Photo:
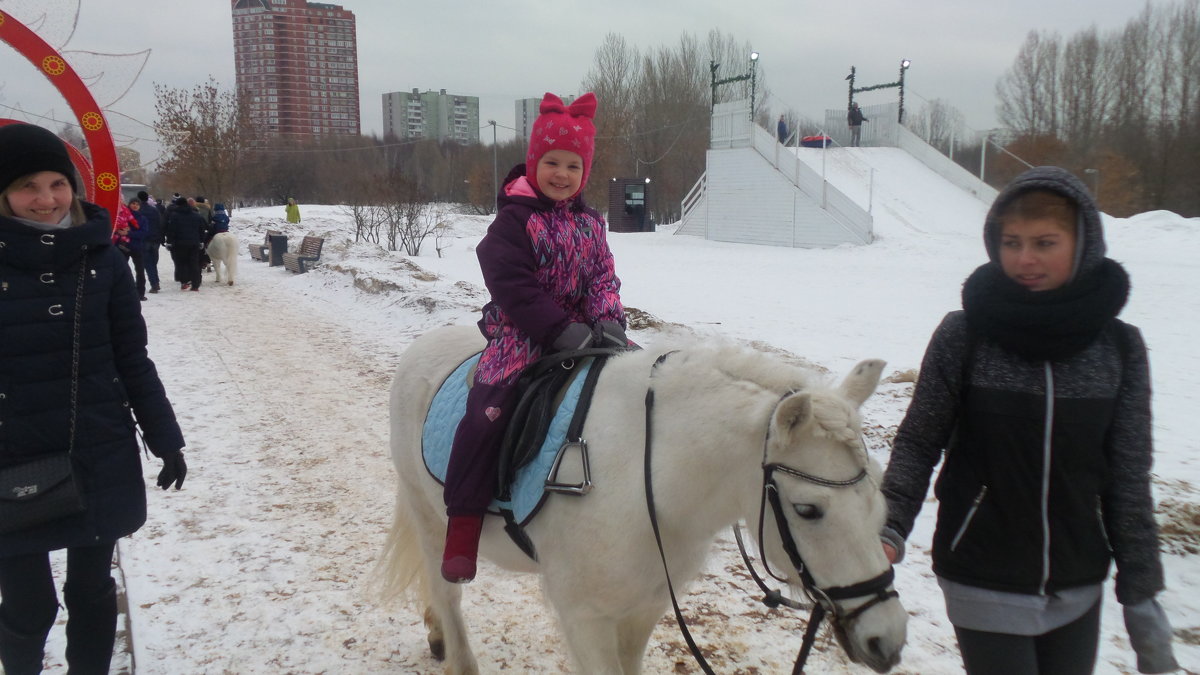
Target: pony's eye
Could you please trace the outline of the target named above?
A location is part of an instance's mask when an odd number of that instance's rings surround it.
[[[815,505],[811,504],[795,504],[793,507],[798,516],[806,520],[815,520],[821,518],[823,515],[822,511]]]

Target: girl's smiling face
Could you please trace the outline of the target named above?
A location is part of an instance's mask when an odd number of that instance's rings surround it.
[[[538,161],[536,175],[538,186],[545,195],[556,201],[561,201],[572,197],[580,191],[583,174],[583,159],[579,154],[561,149],[547,151]]]
[[[1053,218],[1040,218],[1028,219],[1016,217],[1007,219],[1003,223],[1000,236],[1000,263],[1005,275],[1032,291],[1052,290],[1061,287],[1070,280],[1075,257],[1076,237],[1074,229]]]
[[[57,224],[68,216],[73,201],[74,195],[71,183],[65,175],[54,171],[41,171],[22,178],[9,189],[6,196],[9,207],[16,217],[45,224]]]

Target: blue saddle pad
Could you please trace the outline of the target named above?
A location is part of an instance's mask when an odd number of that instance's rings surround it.
[[[528,463],[519,469],[511,490],[512,496],[510,501],[493,500],[490,508],[496,511],[509,509],[518,523],[524,525],[534,516],[547,495],[544,489],[545,483],[559,450],[565,441],[566,434],[580,397],[586,375],[592,364],[590,359],[579,366],[577,374],[568,387],[550,425],[546,438],[536,456]],[[476,354],[460,365],[441,385],[430,406],[423,429],[422,450],[426,468],[439,483],[444,483],[453,439],[459,422],[465,413],[470,373],[481,356]]]

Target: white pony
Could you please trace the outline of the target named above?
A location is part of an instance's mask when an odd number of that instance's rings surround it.
[[[652,630],[669,606],[664,574],[648,511],[643,476],[643,453],[651,452],[654,501],[671,578],[679,593],[701,568],[717,533],[742,519],[758,534],[766,466],[781,468],[768,479],[779,494],[785,527],[777,529],[773,509],[764,509],[762,548],[773,570],[798,587],[801,577],[785,550],[781,531],[788,533],[817,588],[830,591],[830,613],[838,617],[835,633],[851,659],[884,673],[897,663],[906,635],[906,614],[891,588],[890,569],[878,539],[887,508],[878,489],[879,467],[865,455],[856,408],[875,390],[884,362],[864,360],[837,389],[824,385],[813,374],[761,353],[733,346],[685,348],[656,363],[663,351],[630,352],[610,359],[599,379],[583,435],[589,450],[593,490],[584,496],[553,495],[525,529],[539,556],[536,562],[522,553],[503,530],[502,518],[486,517],[480,553],[505,569],[541,574],[546,599],[554,606],[567,644],[580,674],[638,674]],[[485,345],[476,328],[459,326],[438,329],[415,340],[402,357],[391,387],[391,448],[400,483],[394,519],[381,563],[385,598],[413,592],[424,604],[430,649],[453,675],[478,673],[460,606],[462,586],[443,582],[439,572],[446,522],[441,486],[430,477],[422,458],[422,426],[435,391],[456,366]],[[647,414],[654,424],[648,444],[644,429]],[[645,404],[648,387],[654,390],[653,408]],[[854,597],[834,592],[853,589]]]
[[[227,278],[227,282],[231,287],[235,283],[237,271],[237,260],[239,244],[235,235],[229,232],[222,232],[215,235],[209,243],[206,250],[212,261],[215,271],[215,281],[218,283],[222,282],[222,266],[224,266]]]

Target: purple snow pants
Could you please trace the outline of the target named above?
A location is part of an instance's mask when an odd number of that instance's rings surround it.
[[[498,479],[498,457],[504,432],[516,402],[516,385],[487,385],[476,381],[468,393],[465,413],[454,436],[444,487],[444,499],[449,516],[483,515],[494,496]]]

